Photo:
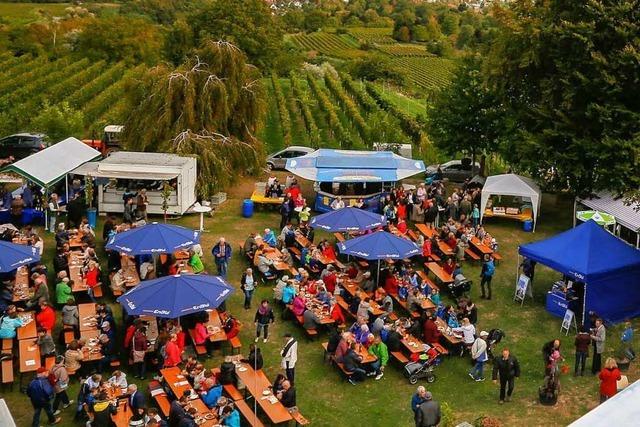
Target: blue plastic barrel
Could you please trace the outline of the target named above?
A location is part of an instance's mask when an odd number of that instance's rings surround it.
[[[252,200],[248,199],[243,200],[242,211],[242,216],[246,218],[249,218],[253,216],[254,209],[254,205]]]
[[[523,223],[523,228],[525,232],[532,232],[533,230],[533,221],[531,220],[525,220]]]
[[[89,208],[91,209],[87,209],[87,219],[89,224],[91,228],[95,230],[97,223],[97,209],[95,208]]]

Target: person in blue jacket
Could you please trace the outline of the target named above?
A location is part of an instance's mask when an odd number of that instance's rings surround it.
[[[232,405],[228,405],[223,409],[222,413],[223,425],[229,427],[240,427],[240,416],[238,412]]]
[[[59,423],[61,419],[60,417],[56,418],[52,408],[52,400],[54,396],[54,390],[48,378],[48,370],[43,367],[38,368],[36,377],[29,383],[26,393],[30,399],[34,409],[34,413],[32,423],[32,427],[39,427],[41,411],[44,410],[51,425]]]
[[[222,384],[215,384],[210,387],[207,392],[202,395],[202,400],[210,409],[215,407],[219,399],[222,395]]]
[[[212,249],[212,254],[214,258],[218,273],[218,275],[226,278],[227,271],[229,259],[231,258],[232,252],[231,246],[227,244],[224,237],[221,237],[216,245]]]

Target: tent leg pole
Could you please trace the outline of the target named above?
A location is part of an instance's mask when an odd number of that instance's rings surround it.
[[[66,203],[68,206],[69,201],[68,182],[68,174],[65,174],[65,197]]]
[[[587,289],[587,285],[585,282],[584,286],[583,299],[583,303],[582,320],[581,327],[584,325],[585,321],[586,307]]]
[[[640,248],[640,231],[638,234],[637,232],[637,237],[636,248]]]

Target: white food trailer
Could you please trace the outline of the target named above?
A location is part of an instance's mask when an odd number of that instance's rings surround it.
[[[146,188],[149,204],[146,211],[151,214],[163,214],[162,205],[162,186],[165,181],[170,183],[173,189],[169,198],[167,214],[174,215],[183,215],[196,201],[195,186],[196,182],[197,162],[195,157],[182,157],[175,154],[119,151],[113,153],[108,157],[100,161],[87,163],[74,170],[71,174],[90,176],[97,179],[98,212],[102,215],[109,213],[122,213],[124,209],[123,200],[123,195],[126,190],[135,191],[141,188]]]

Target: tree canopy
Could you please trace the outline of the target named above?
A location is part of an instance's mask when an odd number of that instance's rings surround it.
[[[265,108],[264,89],[259,81],[260,75],[256,68],[246,63],[246,57],[237,47],[227,42],[206,41],[203,46],[192,57],[174,70],[161,65],[150,70],[142,81],[134,83],[128,92],[131,111],[123,136],[126,148],[134,150],[168,152],[198,157],[198,172],[197,191],[205,197],[231,183],[234,177],[242,173],[258,171],[264,157],[262,145],[254,136],[257,128],[263,118]]]

